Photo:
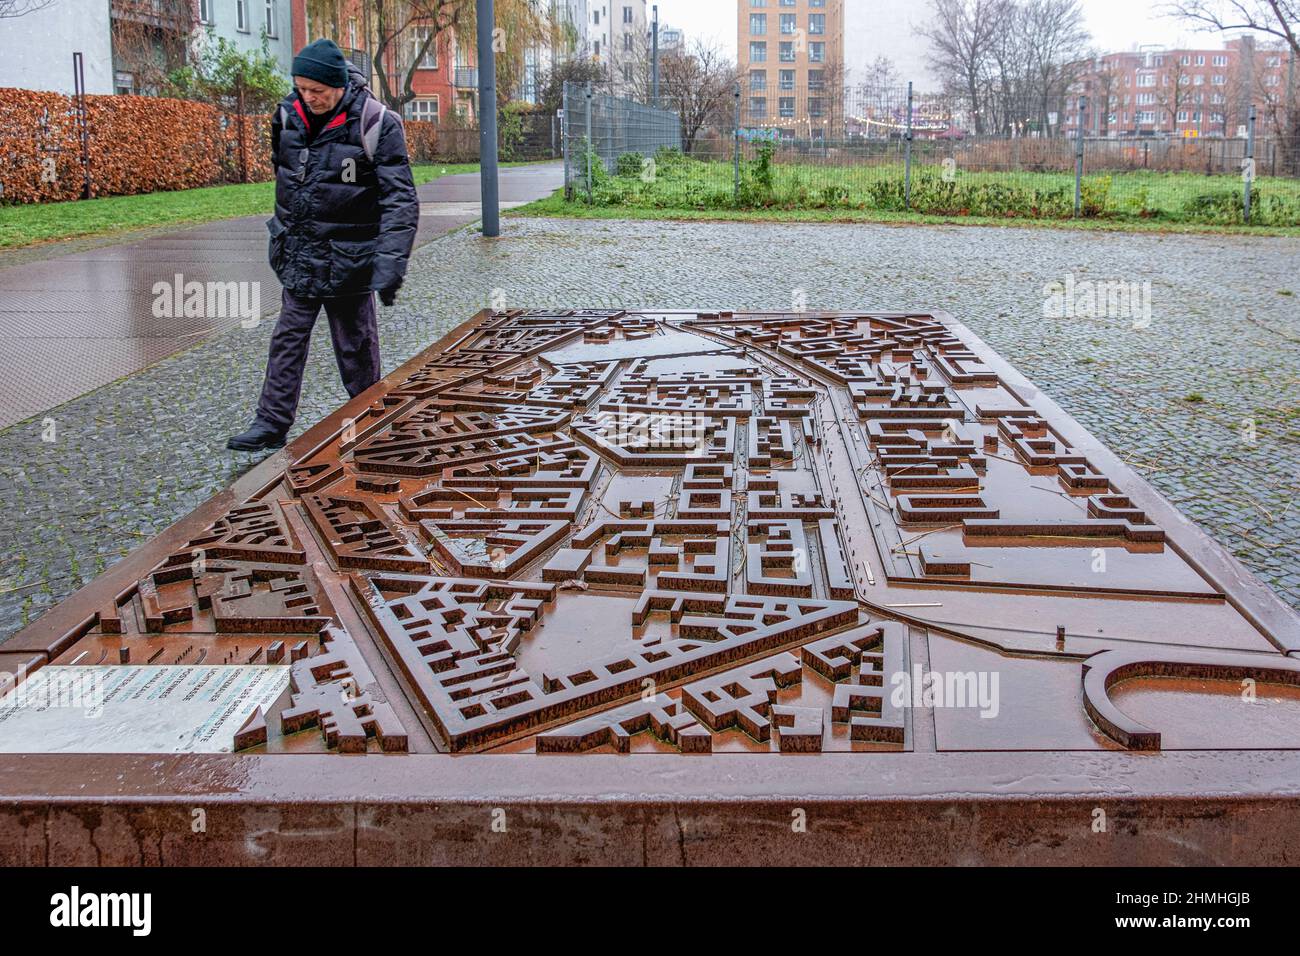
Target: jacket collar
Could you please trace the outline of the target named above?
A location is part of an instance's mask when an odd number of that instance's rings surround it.
[[[336,114],[316,136],[312,143],[320,141],[334,130],[345,125],[352,114],[356,105],[360,102],[359,91],[354,81],[350,80],[349,85],[345,91]],[[284,102],[288,113],[292,118],[289,122],[296,120],[305,133],[309,127],[305,107],[296,91],[290,93]]]

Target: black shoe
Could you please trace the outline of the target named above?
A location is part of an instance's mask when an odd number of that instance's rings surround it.
[[[247,451],[257,451],[284,447],[287,432],[257,419],[248,430],[229,439],[227,443],[227,448],[232,450]]]

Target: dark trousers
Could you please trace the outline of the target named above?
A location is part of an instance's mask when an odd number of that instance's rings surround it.
[[[283,290],[282,309],[271,339],[267,372],[258,407],[258,418],[267,423],[286,430],[292,425],[296,414],[312,330],[322,305],[329,319],[334,349],[342,381],[350,396],[355,397],[380,379],[380,359],[375,305],[372,293],[330,298],[304,298]]]

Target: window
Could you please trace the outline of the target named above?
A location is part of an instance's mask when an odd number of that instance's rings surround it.
[[[356,19],[355,17],[349,18],[348,25],[349,48],[354,50],[357,49],[356,36]]]
[[[601,50],[600,47],[601,41],[598,39],[593,42],[593,52],[597,59],[600,55]]]
[[[823,97],[810,97],[808,100],[808,111],[810,117],[817,118],[824,116]]]
[[[809,58],[810,62],[825,62],[825,41],[815,41],[808,44]]]
[[[778,106],[779,108],[779,115],[783,118],[793,118],[795,114],[795,97],[780,97]]]
[[[795,14],[781,14],[779,19],[780,33],[784,35],[793,35],[796,29],[797,17]]]
[[[1136,101],[1137,105],[1154,105],[1155,101],[1155,95],[1151,93],[1137,94]]]
[[[1227,55],[1215,55],[1212,59],[1212,65],[1218,67],[1227,66]]]
[[[752,118],[762,118],[766,116],[767,110],[767,102],[766,97],[756,96],[749,97],[749,113]]]
[[[1205,66],[1205,57],[1202,55],[1197,55],[1195,66]]]
[[[793,90],[795,87],[795,70],[783,69],[779,71],[779,86],[781,90]]]
[[[200,19],[202,23],[211,24],[214,22],[212,8],[213,0],[201,0],[200,5]]]
[[[794,43],[791,41],[781,41],[779,47],[779,58],[781,62],[794,62],[796,58],[795,55]]]
[[[1162,56],[1155,57],[1154,65],[1157,67],[1163,67],[1164,63],[1164,57]]]
[[[816,69],[818,70],[809,70],[807,75],[808,79],[808,89],[811,91],[820,91],[824,89],[824,70]]]
[[[751,35],[766,35],[766,14],[751,14],[749,21],[749,31]]]
[[[813,8],[824,8],[826,4],[824,0],[809,0],[809,6]]]
[[[825,35],[825,14],[809,14],[809,27],[808,29],[809,35]]]
[[[1192,122],[1197,123],[1201,123],[1202,114],[1200,110],[1192,112]]]
[[[779,0],[778,5],[784,7],[791,7],[796,6],[796,0]]]
[[[1177,121],[1181,123],[1187,122],[1188,118],[1188,113],[1185,111],[1178,111],[1177,116]]]
[[[593,24],[598,26],[600,23],[600,11],[593,11]]]
[[[1224,119],[1224,114],[1220,113],[1211,113],[1211,123],[1223,123]]]
[[[236,0],[237,24],[237,30],[244,32],[249,32],[249,26],[247,0]]]
[[[1189,55],[1182,55],[1180,63],[1185,66],[1191,65],[1191,59]]]
[[[1275,68],[1279,66],[1281,62],[1280,57],[1276,56],[1271,56],[1267,58],[1267,66],[1271,68]]]
[[[633,33],[623,33],[623,43],[625,51],[633,51]]]
[[[1278,86],[1280,77],[1275,73],[1264,78],[1264,84],[1267,86]]]
[[[750,6],[753,8],[762,8],[766,6],[766,0],[750,0]]]
[[[767,81],[766,76],[766,70],[749,70],[749,89],[752,91],[757,91],[761,92],[766,90]]]
[[[422,97],[411,101],[407,106],[407,119],[417,120],[435,123],[440,122],[439,97],[435,95],[431,97]]]
[[[1211,77],[1211,85],[1218,86],[1226,85],[1226,77],[1220,74],[1216,74]]]
[[[1155,87],[1155,76],[1152,74],[1138,75],[1136,85],[1139,87]]]
[[[1204,76],[1198,73],[1194,78],[1193,83],[1195,86],[1199,86],[1203,85],[1204,81]]]
[[[633,23],[633,8],[630,6],[623,6],[623,24],[629,24]]]
[[[630,83],[632,80],[632,64],[625,64],[623,67],[623,77],[626,82]]]
[[[765,41],[751,41],[749,47],[749,58],[751,62],[765,62],[767,58],[767,45]]]
[[[413,61],[419,54],[421,47],[429,38],[430,27],[413,27],[411,39],[411,57]],[[417,66],[418,69],[425,69],[434,70],[438,69],[437,46],[436,38],[428,47]],[[350,30],[354,30],[355,20],[351,20],[349,24]]]
[[[275,5],[275,0],[265,0],[265,31],[268,38],[277,38],[277,19]]]
[[[1137,120],[1139,123],[1150,124],[1154,123],[1155,119],[1155,115],[1154,111],[1142,111],[1137,114]]]

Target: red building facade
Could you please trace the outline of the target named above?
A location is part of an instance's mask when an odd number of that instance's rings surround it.
[[[1288,51],[1277,46],[1262,44],[1247,36],[1227,41],[1223,49],[1152,49],[1099,56],[1072,89],[1062,127],[1073,135],[1079,123],[1078,96],[1087,97],[1083,117],[1085,135],[1118,137],[1139,136],[1209,137],[1224,138],[1244,135],[1250,104],[1257,107],[1257,135],[1273,135],[1285,128],[1288,99]]]

